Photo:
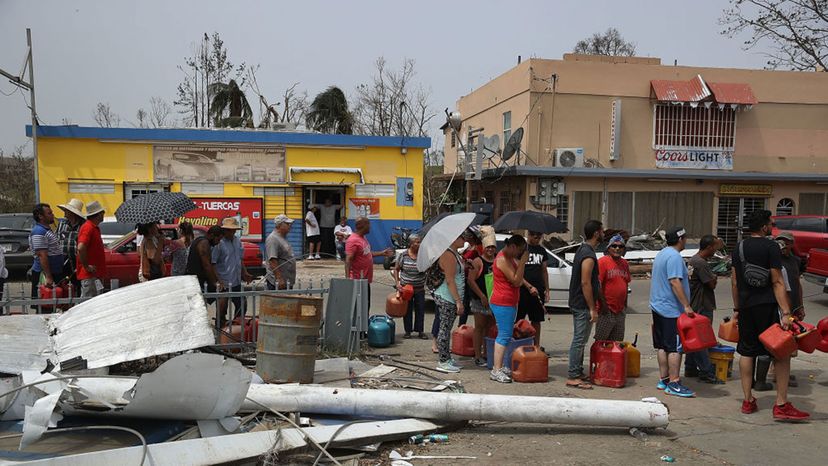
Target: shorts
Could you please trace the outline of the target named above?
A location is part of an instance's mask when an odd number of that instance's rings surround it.
[[[541,304],[540,300],[546,301],[545,296],[545,292],[542,288],[538,289],[539,293],[539,296],[532,296],[525,287],[521,287],[519,301],[517,311],[517,320],[521,320],[528,316],[531,323],[537,323],[545,321],[545,306]]]
[[[623,311],[619,313],[615,313],[611,311],[607,310],[599,313],[597,321],[595,325],[595,331],[594,336],[595,340],[601,340],[624,341],[625,327],[625,321],[626,313]]]
[[[319,243],[321,240],[321,235],[313,235],[307,237],[308,243]]]
[[[653,345],[655,349],[663,350],[668,353],[680,353],[682,350],[677,328],[677,318],[670,318],[664,317],[652,310],[653,323],[652,328]]]
[[[737,346],[737,352],[743,356],[752,357],[766,355],[770,354],[765,347],[759,340],[759,335],[775,323],[779,323],[779,315],[777,303],[769,303],[767,304],[762,304],[740,310],[738,317],[739,339]]]
[[[471,299],[469,305],[469,312],[472,314],[478,314],[487,316],[491,316],[492,312],[490,308],[483,307],[482,302],[476,299]]]

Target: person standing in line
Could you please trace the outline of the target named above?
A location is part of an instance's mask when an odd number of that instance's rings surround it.
[[[341,216],[339,224],[334,229],[335,241],[337,260],[344,260],[345,254],[345,246],[347,239],[353,232],[351,228],[347,223],[347,219],[345,216]]]
[[[104,217],[104,210],[98,201],[92,201],[86,205],[87,215],[87,220],[81,227],[77,235],[78,246],[77,261],[78,265],[77,276],[81,283],[81,297],[93,297],[98,295],[103,289],[101,278],[106,276],[106,265],[104,247],[99,226]]]
[[[450,348],[451,332],[456,316],[462,315],[464,311],[463,294],[465,287],[465,267],[464,260],[457,251],[466,243],[461,235],[452,242],[452,244],[441,255],[438,260],[438,265],[444,275],[444,281],[434,290],[433,295],[437,311],[440,315],[440,326],[437,339],[437,346],[439,353],[439,360],[436,370],[447,373],[458,373],[462,369],[451,356]]]
[[[212,263],[212,248],[220,242],[222,235],[221,227],[214,225],[207,232],[204,236],[197,238],[191,243],[187,258],[187,264],[185,270],[185,275],[195,275],[199,282],[199,287],[203,292],[212,293],[216,292],[218,283],[218,279],[215,268]],[[212,303],[213,299],[212,298],[205,300],[208,304]]]
[[[331,198],[325,198],[324,203],[319,207],[320,215],[319,223],[321,238],[321,244],[322,252],[331,255],[336,254],[334,240],[334,229],[336,225],[336,213],[341,209],[341,205],[337,204],[333,204]]]
[[[274,219],[275,226],[274,230],[269,234],[265,242],[265,251],[267,259],[266,286],[270,290],[280,290],[291,289],[295,285],[296,279],[296,261],[292,247],[287,240],[287,236],[292,226],[294,220],[284,214],[280,214]]]
[[[739,341],[736,348],[740,356],[739,369],[744,397],[741,408],[742,414],[751,414],[759,410],[752,391],[755,357],[770,354],[759,339],[759,335],[774,324],[780,324],[783,329],[791,328],[792,310],[782,274],[782,261],[780,248],[775,242],[768,239],[772,230],[771,212],[767,210],[755,210],[748,215],[748,225],[750,236],[741,241],[732,255],[733,263],[731,280],[734,305],[734,315],[739,327]],[[795,408],[787,399],[790,370],[790,356],[774,360],[777,383],[777,394],[772,413],[775,420],[803,421],[810,418],[809,414]]]
[[[603,298],[595,327],[594,340],[601,340],[624,341],[626,312],[628,293],[628,286],[631,280],[629,264],[623,256],[625,249],[625,244],[622,236],[616,234],[609,241],[606,254],[598,260],[599,281]]]
[[[351,279],[364,279],[368,280],[368,303],[370,312],[371,290],[371,283],[373,280],[373,257],[380,256],[391,257],[394,253],[390,247],[378,252],[372,252],[370,244],[366,238],[370,231],[370,220],[366,217],[360,217],[356,219],[356,231],[350,235],[346,243],[345,277]]]
[[[481,255],[483,251],[481,240],[482,234],[479,226],[471,226],[463,234],[464,241],[468,243],[468,246],[461,256],[465,259],[464,266],[465,274],[469,275],[471,268],[471,264],[473,260]],[[464,313],[460,317],[458,321],[459,325],[466,325],[470,314],[470,301],[472,293],[468,289],[464,283]]]
[[[138,246],[139,264],[139,282],[144,282],[164,277],[163,249],[164,245],[164,240],[156,222],[138,225],[137,233],[143,238]]]
[[[486,361],[484,355],[484,337],[487,333],[494,320],[489,302],[489,296],[486,281],[486,276],[491,273],[497,252],[496,238],[493,230],[490,235],[485,233],[482,239],[483,253],[472,261],[472,266],[467,277],[467,290],[472,295],[470,301],[470,311],[474,317],[474,327],[473,342],[475,353],[475,365],[479,367],[486,367]]]
[[[185,275],[190,247],[194,239],[194,232],[192,223],[185,221],[178,224],[178,228],[179,238],[170,242],[171,256],[171,275],[176,276]]]
[[[504,365],[506,347],[511,342],[519,298],[519,290],[524,281],[525,266],[528,259],[528,252],[525,238],[520,235],[513,235],[504,242],[504,247],[496,257],[492,268],[493,278],[493,292],[489,302],[489,306],[494,316],[498,332],[494,344],[493,367],[490,373],[490,379],[500,383],[511,383],[511,369]]]
[[[5,252],[4,248],[0,248],[0,300],[2,302],[5,288],[5,282],[8,277],[8,271],[6,267]]]
[[[700,239],[699,252],[689,259],[688,266],[690,293],[690,304],[695,312],[708,318],[712,324],[716,306],[715,289],[717,285],[717,278],[710,266],[708,261],[720,247],[720,240],[713,235],[707,234]],[[709,358],[708,349],[695,352],[688,353],[685,360],[685,377],[698,377],[701,382],[713,384],[721,384],[725,382],[716,378],[715,369]]]
[[[393,273],[398,297],[403,286],[409,285],[413,287],[414,293],[408,304],[407,314],[403,317],[404,333],[403,338],[412,338],[412,331],[418,332],[418,339],[429,339],[424,332],[425,294],[425,273],[417,270],[417,260],[421,239],[416,233],[409,236],[409,247],[397,256]]]
[[[63,272],[65,276],[69,278],[74,288],[74,294],[79,293],[80,287],[80,282],[77,278],[77,240],[78,232],[85,220],[83,212],[84,205],[82,201],[72,198],[65,204],[57,205],[64,213],[64,217],[58,220],[57,233],[62,245],[65,260]]]
[[[234,216],[222,219],[222,240],[212,249],[212,262],[215,266],[219,284],[218,291],[233,292],[242,292],[242,281],[249,283],[253,278],[247,271],[243,261],[243,247],[240,240],[235,234],[241,227]],[[244,316],[246,299],[239,297],[233,298],[220,298],[218,302],[217,321],[219,328],[223,327],[229,305],[229,301],[233,301],[234,311],[231,321]]]
[[[59,238],[52,230],[51,226],[54,222],[54,214],[49,204],[39,203],[33,207],[33,218],[36,223],[32,229],[29,238],[30,248],[34,257],[32,269],[32,292],[34,297],[38,298],[38,287],[42,279],[43,283],[50,288],[62,281],[64,277],[64,257]]]
[[[574,260],[569,290],[569,306],[573,316],[573,338],[569,349],[568,376],[566,386],[571,388],[586,389],[593,389],[583,368],[584,349],[590,335],[592,324],[598,320],[598,307],[601,300],[601,291],[595,247],[603,241],[603,226],[601,222],[596,220],[588,220],[584,226],[584,241],[576,252]]]
[[[320,247],[321,243],[320,236],[320,228],[316,216],[317,206],[312,206],[307,213],[304,220],[309,251],[308,260],[317,260],[321,259],[320,254]]]
[[[541,232],[529,231],[527,239],[528,260],[525,269],[525,276],[523,285],[520,289],[520,297],[517,314],[517,320],[528,318],[535,330],[534,345],[540,347],[540,338],[541,326],[546,316],[545,304],[548,300],[550,295],[548,273],[548,254],[546,250],[540,243],[543,235]],[[540,351],[546,351],[542,347]]]
[[[652,311],[653,324],[652,328],[654,348],[658,350],[659,379],[657,389],[664,390],[665,394],[681,397],[695,397],[695,392],[681,383],[679,372],[681,366],[682,350],[678,334],[677,321],[682,312],[692,317],[695,313],[689,302],[690,293],[688,271],[686,264],[680,254],[686,244],[686,232],[683,227],[673,227],[666,234],[667,246],[658,253],[653,263],[649,304]]]

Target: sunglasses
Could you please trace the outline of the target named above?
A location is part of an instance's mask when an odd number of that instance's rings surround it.
[[[609,248],[616,249],[625,249],[625,245],[624,245],[614,244],[616,245],[612,245],[608,246]]]

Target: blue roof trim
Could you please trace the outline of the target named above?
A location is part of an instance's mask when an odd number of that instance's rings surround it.
[[[734,182],[743,181],[821,181],[828,182],[828,175],[816,173],[792,173],[746,172],[710,170],[660,169],[625,169],[603,168],[574,168],[533,166],[520,166],[500,169],[487,169],[483,171],[483,176],[489,178],[500,176],[535,176],[613,178],[625,178],[680,179],[687,180],[704,179]]]
[[[370,136],[344,135],[256,130],[198,129],[172,128],[149,129],[145,128],[104,128],[69,125],[70,126],[38,126],[38,136],[42,137],[137,141],[215,143],[243,143],[297,145],[388,147],[431,148],[431,139],[426,137]],[[26,135],[31,137],[31,125],[26,125]]]

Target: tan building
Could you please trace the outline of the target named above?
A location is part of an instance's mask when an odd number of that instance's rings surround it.
[[[467,192],[472,202],[485,200],[494,205],[495,216],[512,209],[546,210],[566,221],[572,236],[577,237],[586,218],[601,218],[606,226],[638,233],[680,224],[695,236],[712,232],[722,236],[731,248],[738,239],[743,216],[755,208],[766,208],[778,214],[826,214],[828,186],[828,73],[705,68],[662,65],[657,58],[564,55],[563,60],[529,59],[459,99],[456,105],[463,122],[456,133],[446,124],[446,171],[475,172],[477,137],[468,146],[469,130],[481,128],[484,136],[499,135],[501,149],[518,127],[524,130],[519,152],[507,161],[487,150],[480,180],[471,181]],[[460,146],[470,149],[468,159]]]

